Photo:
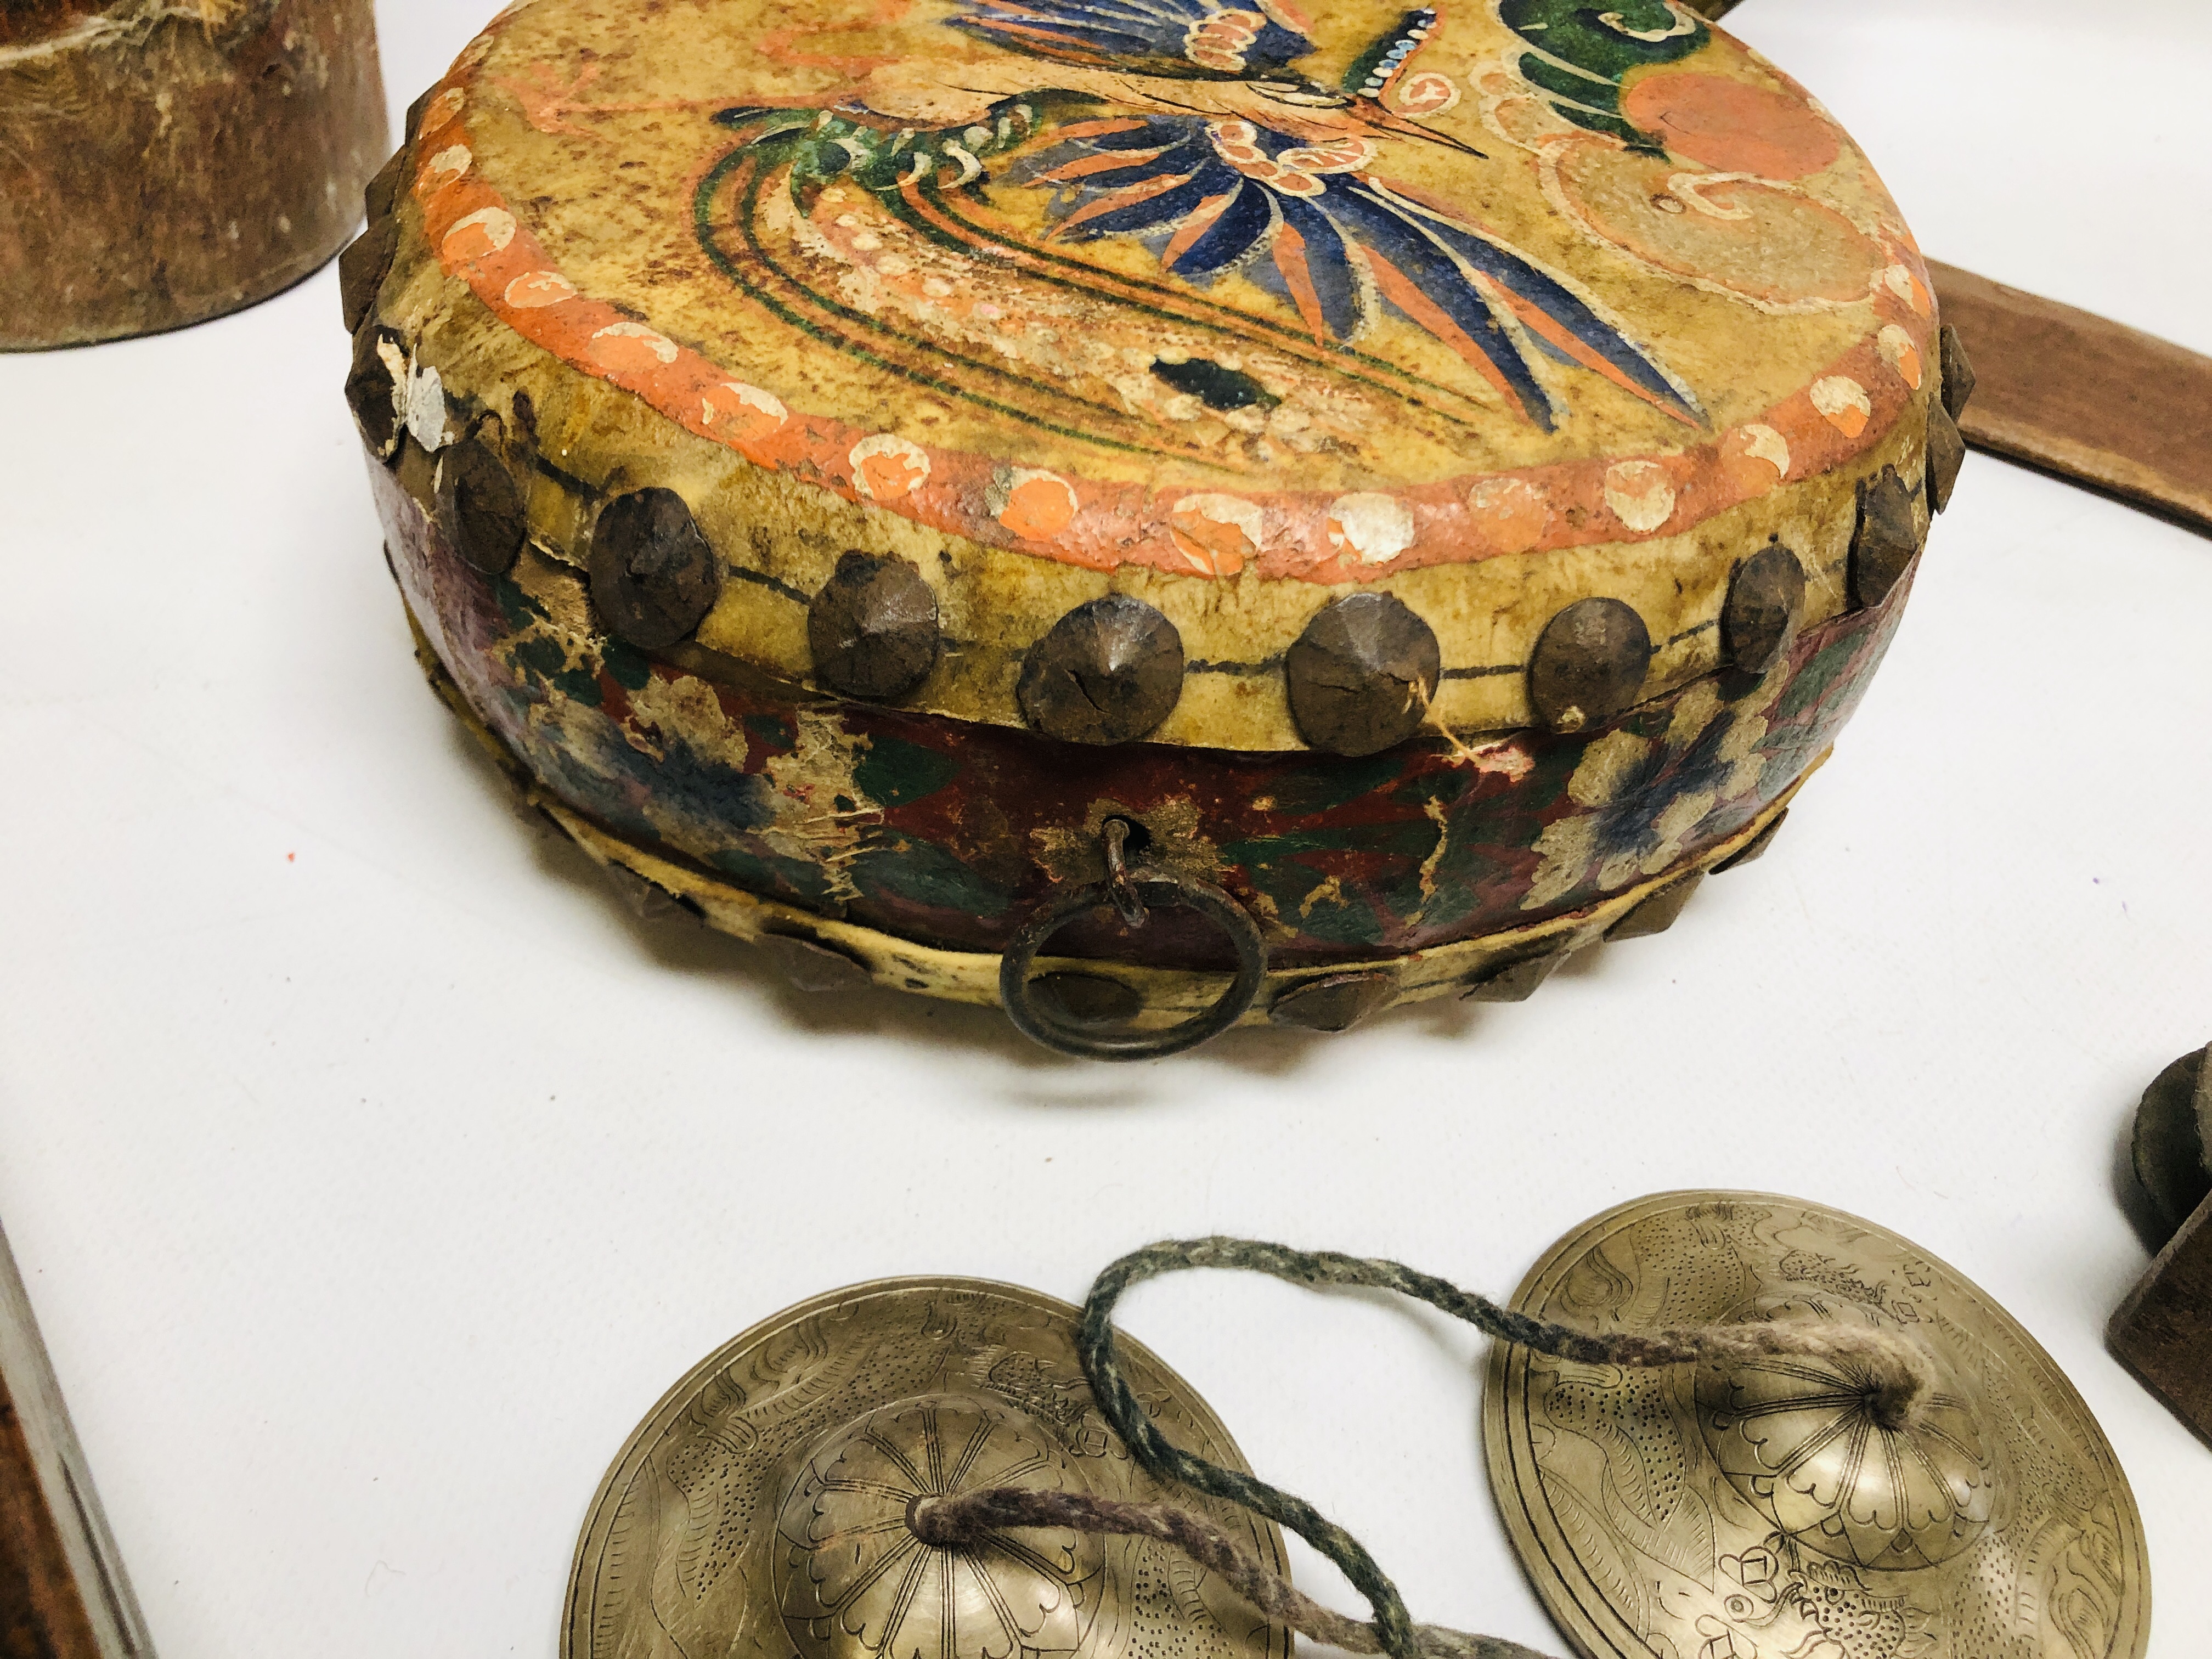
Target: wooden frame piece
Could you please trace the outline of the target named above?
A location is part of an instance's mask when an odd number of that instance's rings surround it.
[[[152,1645],[108,1528],[4,1234],[0,1234],[0,1654],[47,1659],[152,1659]]]
[[[2212,360],[2145,333],[1951,266],[1930,262],[1943,321],[1957,330],[1974,365],[1977,388],[1958,422],[1972,446],[2052,473],[2212,534]]]
[[[2131,1149],[2135,1171],[2163,1229],[2175,1229],[2139,1285],[2115,1314],[2106,1334],[2113,1354],[2205,1440],[2212,1443],[2212,1164],[2206,1160],[2208,1131],[2212,1126],[2212,1048],[2185,1055],[2162,1072],[2146,1091],[2137,1111]]]
[[[2108,1331],[2108,1344],[2117,1358],[2209,1443],[2212,1443],[2212,1199],[2207,1199],[2157,1256],[2145,1277],[2117,1312]]]

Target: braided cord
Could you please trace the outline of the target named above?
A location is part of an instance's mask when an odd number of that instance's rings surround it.
[[[1379,1655],[1384,1650],[1375,1626],[1348,1618],[1314,1601],[1271,1570],[1207,1517],[1170,1503],[1128,1503],[1084,1492],[1022,1487],[990,1487],[956,1494],[920,1496],[908,1503],[907,1522],[916,1537],[934,1548],[971,1549],[990,1544],[1002,1530],[1045,1527],[1151,1538],[1176,1548],[1219,1576],[1225,1584],[1269,1621],[1286,1626],[1321,1644],[1359,1655]],[[1415,1632],[1423,1659],[1545,1659],[1516,1642],[1422,1625]]]
[[[1927,1356],[1903,1338],[1881,1330],[1824,1326],[1747,1325],[1651,1333],[1593,1334],[1539,1320],[1397,1262],[1220,1237],[1158,1243],[1123,1256],[1098,1274],[1081,1313],[1077,1348],[1099,1408],[1142,1467],[1155,1476],[1239,1504],[1294,1532],[1338,1566],[1374,1609],[1374,1632],[1389,1659],[1423,1659],[1425,1627],[1416,1627],[1396,1587],[1358,1540],[1307,1502],[1255,1477],[1210,1462],[1172,1443],[1143,1408],[1124,1376],[1110,1316],[1120,1297],[1131,1285],[1184,1268],[1207,1267],[1253,1271],[1310,1287],[1340,1285],[1388,1289],[1425,1303],[1499,1340],[1571,1362],[1644,1368],[1709,1360],[1730,1362],[1762,1355],[1820,1355],[1851,1365],[1863,1376],[1880,1415],[1910,1421],[1935,1385]]]
[[[1083,1310],[1077,1338],[1079,1354],[1101,1411],[1142,1466],[1156,1476],[1237,1504],[1294,1532],[1335,1565],[1372,1607],[1376,1634],[1389,1659],[1421,1659],[1413,1620],[1399,1591],[1363,1544],[1306,1501],[1257,1478],[1218,1466],[1173,1444],[1138,1401],[1122,1370],[1111,1314],[1119,1298],[1133,1285],[1182,1269],[1207,1267],[1252,1270],[1304,1285],[1350,1285],[1396,1289],[1503,1336],[1537,1323],[1391,1261],[1368,1261],[1334,1252],[1304,1252],[1267,1243],[1216,1238],[1158,1243],[1121,1257],[1097,1275]]]

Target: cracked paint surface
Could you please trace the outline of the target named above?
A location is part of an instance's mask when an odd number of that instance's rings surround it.
[[[1683,866],[1742,830],[1808,771],[1856,706],[1901,614],[1905,583],[1881,610],[1853,613],[1808,632],[1766,678],[1714,676],[1634,709],[1607,728],[1567,737],[1531,732],[1478,748],[1438,735],[1356,760],[1304,751],[1249,754],[1143,744],[1090,749],[976,723],[715,682],[611,642],[593,629],[575,573],[527,552],[511,576],[489,580],[465,568],[391,472],[372,466],[396,572],[414,615],[471,706],[540,787],[615,836],[757,894],[939,948],[994,951],[1056,890],[1103,875],[1098,833],[1109,815],[1144,825],[1154,859],[1222,886],[1262,921],[1279,967],[1374,961],[1453,944],[1585,909],[1628,884]],[[1127,955],[1162,966],[1218,966],[1222,945],[1196,917],[1173,912],[1128,940],[1104,923],[1077,922],[1054,947],[1068,954]]]

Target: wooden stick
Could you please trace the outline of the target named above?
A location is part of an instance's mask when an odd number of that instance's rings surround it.
[[[1934,263],[1931,268],[1944,322],[1957,329],[1973,365],[1978,386],[1959,422],[1969,444],[2174,518],[2197,530],[2212,533],[2212,360],[2147,334],[1951,266]]]
[[[4,1233],[0,1235],[0,1653],[39,1656],[39,1659],[151,1659],[152,1649],[136,1601],[118,1559]]]

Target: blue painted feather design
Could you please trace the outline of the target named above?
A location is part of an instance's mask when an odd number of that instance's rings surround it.
[[[781,111],[757,144],[795,149],[793,187],[837,175],[888,197],[927,184],[939,191],[978,191],[996,178],[1054,190],[1052,238],[1073,245],[1129,237],[1152,247],[1170,276],[1200,287],[1241,272],[1287,303],[1322,347],[1348,347],[1391,315],[1405,319],[1449,347],[1495,388],[1508,407],[1547,432],[1562,414],[1538,369],[1544,360],[1591,371],[1689,425],[1705,419],[1692,394],[1562,274],[1548,270],[1446,205],[1420,198],[1367,170],[1383,140],[1433,143],[1481,160],[1466,143],[1417,122],[1458,95],[1444,76],[1405,73],[1423,43],[1443,25],[1436,8],[1415,8],[1352,59],[1337,87],[1322,87],[1294,67],[1314,45],[1274,0],[962,0],[948,27],[1048,64],[1030,91],[990,102],[977,87],[945,85],[946,97],[976,96],[972,115],[959,126],[924,131],[861,100],[817,112]],[[1541,36],[1540,0],[1504,0],[1523,31]],[[1670,23],[1668,0],[1622,0]],[[732,125],[769,111],[727,111]],[[976,76],[1004,90],[1009,76]]]
[[[1257,6],[1228,6],[1201,0],[968,0],[968,10],[950,25],[1013,51],[1053,60],[1139,74],[1180,78],[1261,79],[1282,71],[1315,50],[1310,40]]]
[[[1693,398],[1569,283],[1457,215],[1407,194],[1364,170],[1373,145],[1359,137],[1317,146],[1245,122],[1157,116],[1079,124],[1058,143],[1022,162],[1011,177],[1056,187],[1054,238],[1076,244],[1117,236],[1146,240],[1170,276],[1200,284],[1240,271],[1285,300],[1320,343],[1351,343],[1388,313],[1401,314],[1451,346],[1544,430],[1553,429],[1559,412],[1532,366],[1536,355],[1588,368],[1688,421],[1703,420]]]

